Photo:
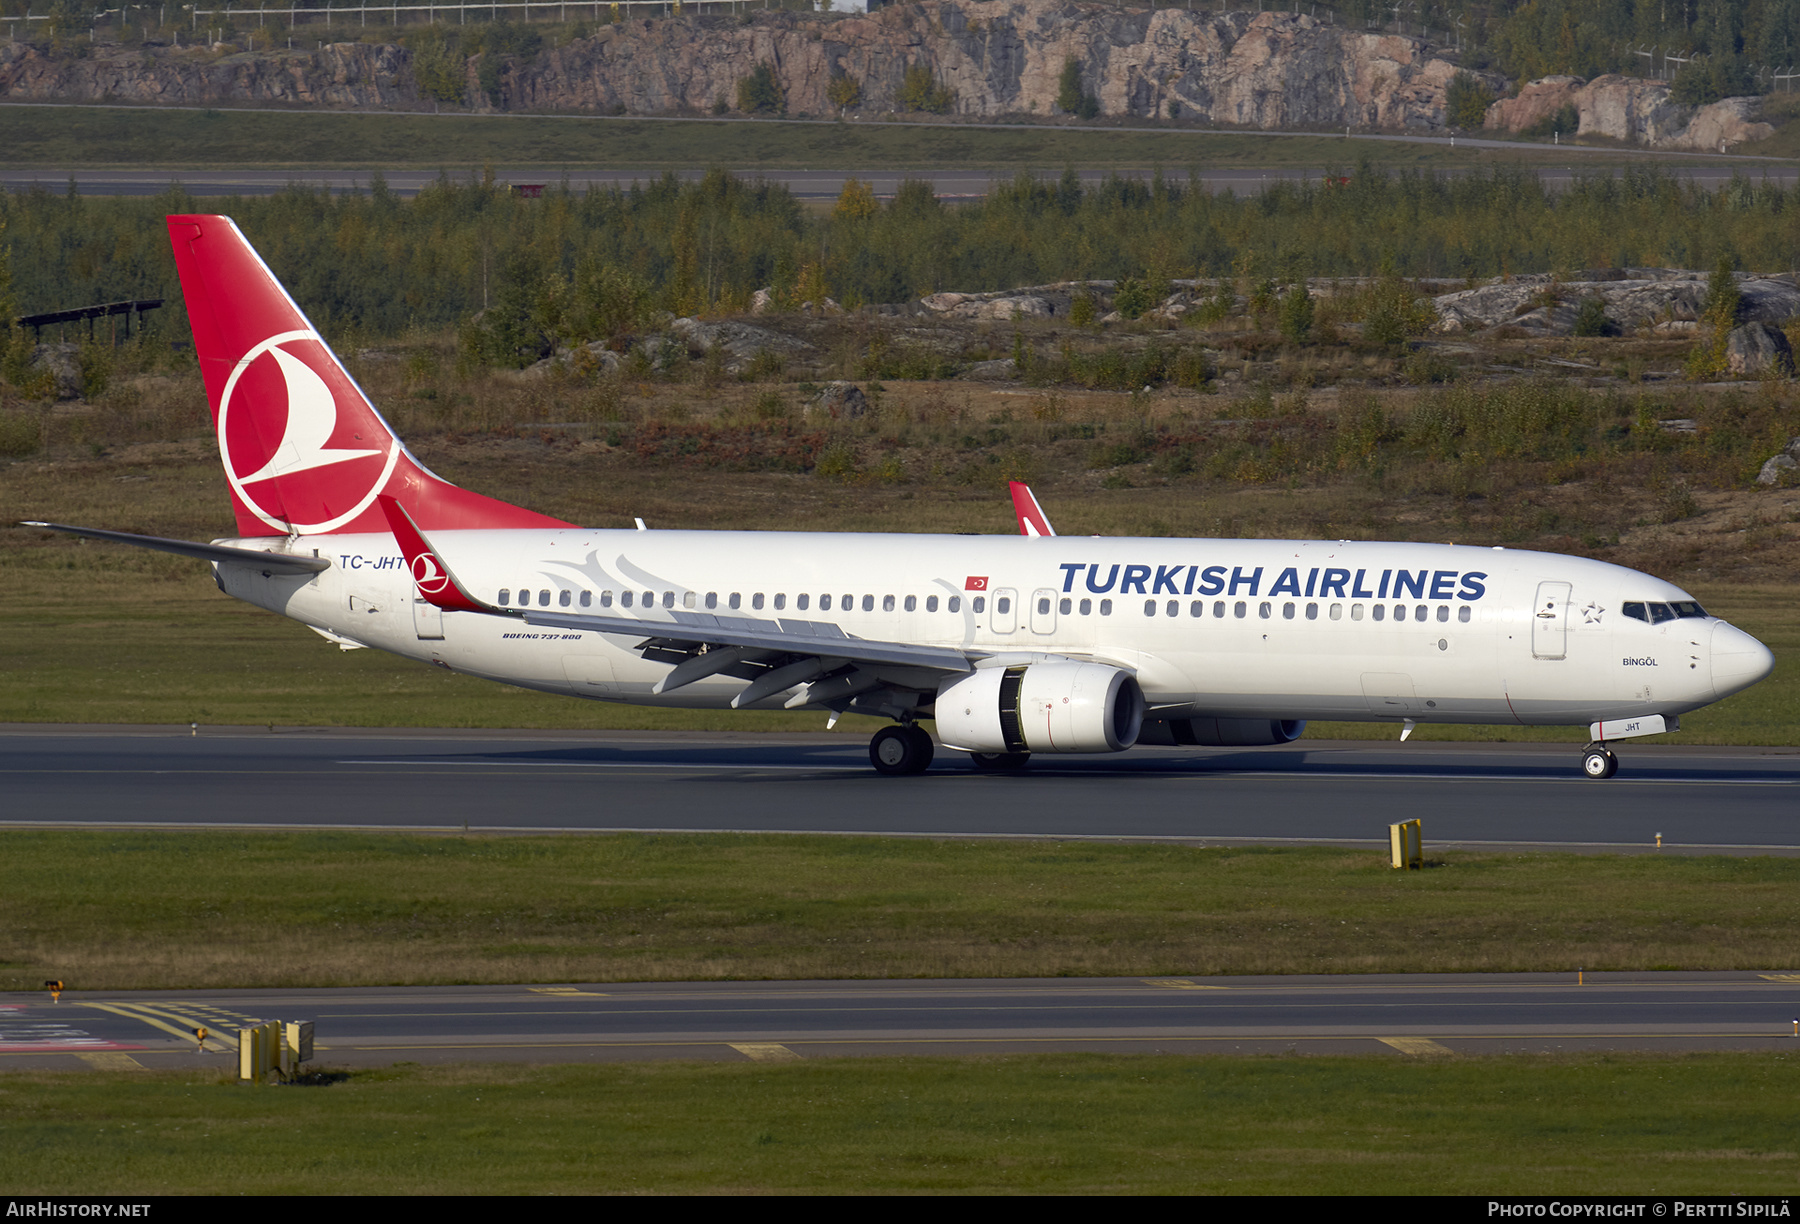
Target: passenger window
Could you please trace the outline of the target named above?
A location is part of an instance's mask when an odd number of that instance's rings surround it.
[[[1375,604],[1372,608],[1372,612],[1373,620],[1377,622],[1384,620],[1386,609],[1385,605]]]
[[[1112,602],[1110,599],[1100,600],[1099,610],[1100,616],[1110,616],[1112,613]]]
[[[889,594],[883,596],[882,605],[883,612],[893,612],[896,608],[896,601],[893,595]]]
[[[773,598],[773,606],[776,611],[784,610],[786,605],[786,597],[784,593],[777,593]]]
[[[1319,605],[1316,603],[1307,603],[1305,614],[1307,621],[1316,620],[1318,616],[1318,611]]]
[[[959,613],[961,606],[961,596],[953,596],[948,598],[947,607],[948,612],[953,613]]]
[[[662,601],[662,606],[666,609],[674,607],[675,592],[671,590],[663,592]]]
[[[1414,619],[1418,622],[1424,622],[1428,620],[1429,616],[1429,608],[1424,605],[1417,605],[1414,610]]]
[[[1462,623],[1468,623],[1471,619],[1471,608],[1465,605],[1458,609],[1458,620]]]
[[[718,605],[718,594],[715,592],[708,592],[705,597],[704,604],[708,610],[715,610]]]
[[[833,604],[833,600],[831,594],[823,594],[820,598],[820,611],[831,611]]]
[[[551,599],[551,592],[547,589],[541,589],[539,593],[538,602],[540,606],[549,606]]]
[[[580,594],[579,602],[581,607],[587,608],[591,606],[592,602],[592,592],[588,590],[583,590]]]
[[[559,592],[558,597],[558,605],[562,607],[567,607],[571,606],[572,600],[572,594],[569,590],[565,589]]]
[[[1215,601],[1212,615],[1216,618],[1224,618],[1226,614],[1226,605],[1224,601]]]
[[[1364,609],[1362,604],[1354,604],[1351,608],[1351,619],[1354,621],[1361,621],[1364,617]]]
[[[740,593],[733,592],[728,596],[728,607],[732,610],[737,610],[741,607],[742,597]]]
[[[926,611],[929,613],[934,613],[938,611],[939,605],[939,598],[935,595],[927,596],[926,603]]]
[[[1156,614],[1156,601],[1152,599],[1145,601],[1144,608],[1144,615],[1148,617],[1154,617]]]
[[[871,613],[874,609],[874,596],[865,594],[862,599],[862,611]]]
[[[695,608],[697,601],[697,593],[691,590],[683,593],[682,602],[684,608],[689,609]]]
[[[986,601],[984,596],[977,596],[972,599],[971,607],[972,611],[977,614],[983,613],[986,609]]]
[[[1272,615],[1272,604],[1267,601],[1262,601],[1259,606],[1259,617],[1262,619],[1269,619]]]
[[[1233,611],[1235,617],[1241,619],[1246,617],[1247,613],[1247,603],[1244,601],[1237,601],[1234,606]]]
[[[1170,617],[1177,617],[1179,614],[1179,602],[1176,600],[1168,600],[1165,612]]]
[[[621,606],[628,608],[634,606],[634,593],[628,590],[622,592],[620,598]]]
[[[1040,616],[1045,616],[1049,615],[1051,608],[1051,599],[1048,597],[1040,597],[1037,602],[1038,606],[1037,611]]]
[[[762,592],[758,592],[753,594],[751,601],[751,606],[753,610],[761,610],[764,605],[764,596]]]
[[[1450,609],[1448,605],[1440,605],[1437,610],[1437,620],[1440,622],[1447,622],[1449,618]]]
[[[600,598],[600,605],[603,607],[611,607],[613,603],[613,593],[609,590],[602,590]]]
[[[802,593],[796,596],[796,606],[797,610],[802,611],[808,610],[809,604],[809,594]]]
[[[1091,614],[1092,610],[1092,601],[1084,598],[1079,603],[1078,610],[1080,615],[1087,616]]]
[[[527,589],[521,588],[518,592],[517,599],[519,607],[528,607],[531,602],[531,592]]]
[[[1067,615],[1071,612],[1072,604],[1071,599],[1065,597],[1060,600],[1059,607],[1060,614]]]
[[[855,604],[853,595],[846,594],[841,597],[840,606],[842,611],[847,612],[854,610]]]
[[[501,589],[499,592],[499,597],[498,601],[500,606],[509,606],[511,594],[509,589]]]
[[[1284,619],[1290,620],[1294,619],[1296,610],[1295,604],[1291,602],[1284,602],[1282,613]]]
[[[917,597],[913,595],[907,595],[904,600],[904,610],[909,613],[917,610]]]
[[[1334,602],[1329,609],[1329,618],[1334,621],[1342,620],[1343,605]]]
[[[648,591],[642,592],[642,606],[648,608],[654,606],[654,592]]]
[[[1204,616],[1204,601],[1196,600],[1190,604],[1190,616],[1194,618],[1199,618]]]

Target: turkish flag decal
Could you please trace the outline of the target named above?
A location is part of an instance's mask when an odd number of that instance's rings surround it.
[[[988,589],[988,578],[984,576],[968,576],[965,582],[965,591],[984,591]]]

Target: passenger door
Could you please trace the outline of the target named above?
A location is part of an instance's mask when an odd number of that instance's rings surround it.
[[[1566,640],[1568,624],[1568,611],[1572,588],[1570,583],[1547,581],[1539,583],[1532,622],[1532,645],[1533,657],[1541,659],[1558,660],[1566,658]]]

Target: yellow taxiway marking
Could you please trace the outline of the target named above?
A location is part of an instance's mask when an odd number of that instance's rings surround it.
[[[1426,1038],[1394,1037],[1383,1037],[1378,1040],[1405,1054],[1413,1056],[1449,1056],[1455,1054],[1451,1049],[1433,1040]]]
[[[529,992],[544,995],[560,997],[609,997],[606,993],[585,991],[572,987],[537,987],[527,988]]]
[[[145,1067],[129,1054],[117,1052],[93,1052],[76,1055],[83,1061],[99,1070],[141,1070]]]
[[[801,1056],[784,1045],[777,1043],[727,1043],[733,1049],[756,1061],[766,1061],[775,1062],[800,1060]]]
[[[1229,988],[1223,986],[1200,984],[1187,979],[1144,979],[1145,984],[1153,986],[1175,989],[1190,990],[1224,990]]]
[[[1761,974],[1758,976],[1767,981],[1786,983],[1800,983],[1800,974]]]
[[[84,1005],[142,1022],[189,1042],[195,1041],[194,1028],[206,1026],[209,1030],[207,1040],[222,1048],[236,1049],[238,1044],[236,1036],[226,1031],[212,1031],[211,1026],[216,1020],[204,1024],[192,1023],[186,1028],[177,1027],[158,1017],[165,1016],[180,1022],[188,1022],[188,1017],[144,1005],[114,1004],[87,1001]]]

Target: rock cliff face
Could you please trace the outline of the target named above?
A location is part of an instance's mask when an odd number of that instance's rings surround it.
[[[829,17],[755,12],[748,21],[717,17],[626,21],[527,60],[508,60],[499,76],[499,109],[646,114],[704,113],[735,102],[737,83],[764,62],[778,75],[789,114],[833,114],[825,90],[834,77],[853,76],[863,87],[862,116],[897,111],[907,70],[921,65],[954,94],[949,113],[967,118],[1056,114],[1061,72],[1070,58],[1080,65],[1083,90],[1097,98],[1102,115],[1169,116],[1251,128],[1303,127],[1432,130],[1444,127],[1444,90],[1457,68],[1417,39],[1347,30],[1300,14],[1130,10],[1055,0],[926,0],[865,15]],[[406,49],[349,43],[309,50],[220,55],[204,48],[100,49],[87,59],[56,59],[27,43],[0,47],[0,96],[20,100],[117,101],[210,104],[232,102],[408,108],[422,105]],[[486,111],[495,105],[475,84],[480,60],[468,63],[468,106]]]
[[[1487,111],[1485,128],[1516,133],[1551,116],[1566,104],[1574,107],[1579,115],[1578,135],[1595,135],[1655,148],[1719,151],[1745,141],[1765,138],[1773,133],[1772,125],[1756,121],[1757,98],[1732,98],[1697,108],[1673,102],[1666,83],[1607,74],[1588,82],[1569,76],[1550,77],[1524,84],[1516,97],[1498,101]]]

